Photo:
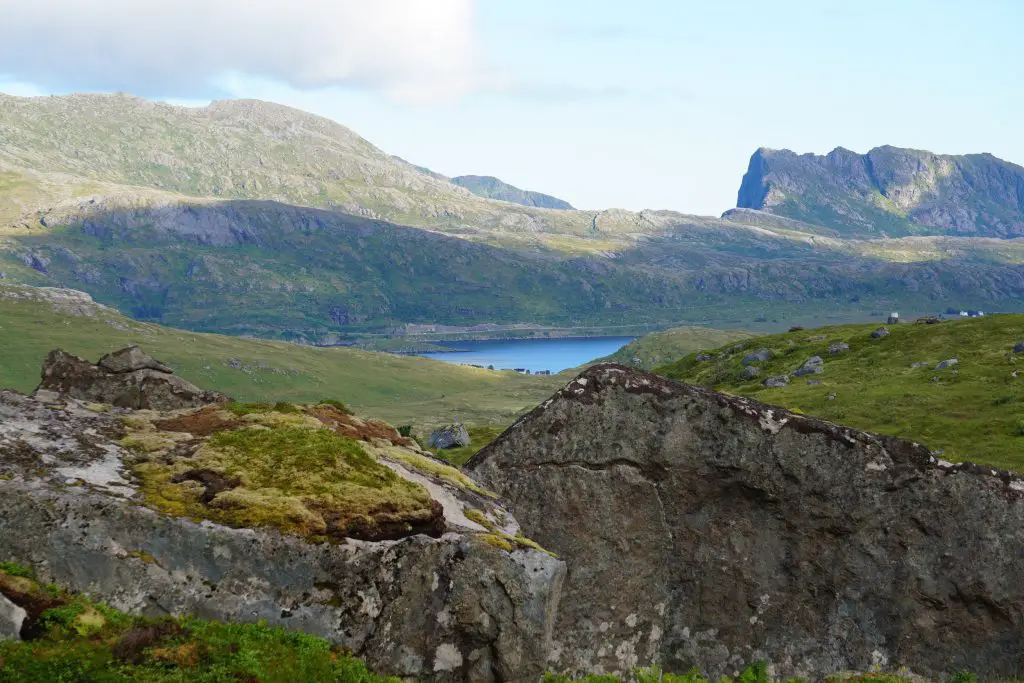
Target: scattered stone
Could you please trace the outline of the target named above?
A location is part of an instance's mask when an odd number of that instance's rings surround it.
[[[835,355],[849,350],[849,344],[845,342],[835,342],[837,343],[830,344],[828,348],[828,353],[831,355]]]
[[[807,382],[808,385],[813,386],[821,385],[821,380],[815,379],[808,379]]]
[[[959,363],[957,358],[952,358],[939,362],[936,366],[935,370],[942,370],[953,366]]]
[[[170,367],[146,354],[136,345],[132,345],[101,357],[97,364],[110,372],[118,374],[133,372],[138,370],[149,369],[169,374],[174,373]]]
[[[937,376],[933,376],[930,380],[934,383],[940,382],[941,381],[939,377]]]
[[[0,594],[0,641],[9,640],[20,640],[20,633],[23,623],[27,616],[26,610],[11,602],[2,594]]]
[[[167,372],[153,369],[152,365],[162,365],[137,349],[129,348],[104,357],[108,365],[97,365],[59,349],[50,352],[44,362],[41,382],[36,391],[52,391],[64,396],[85,401],[108,404],[116,407],[136,409],[171,410],[231,401],[229,397],[219,392],[201,389],[182,379]],[[145,366],[139,369],[127,370],[140,363]],[[112,371],[108,366],[116,367],[119,371]]]
[[[440,427],[433,431],[428,440],[428,446],[443,450],[467,446],[470,445],[471,441],[467,428],[462,424],[458,422]]]
[[[914,324],[923,324],[928,325],[937,324],[941,322],[939,318],[935,316],[925,316],[914,321]]]
[[[699,352],[695,359],[698,362],[705,362],[713,360],[714,356],[710,354],[703,352]]]
[[[755,363],[765,362],[769,360],[773,357],[773,353],[770,349],[762,347],[751,353],[746,355],[742,360],[742,364],[746,366]]]
[[[912,363],[911,367],[914,368],[919,368],[928,366],[931,363],[924,361],[920,361]]]
[[[826,398],[826,400],[831,401],[837,400],[836,399],[837,393],[830,393]]]
[[[876,339],[885,337],[890,335],[889,331],[886,326],[882,326],[875,330],[871,333],[871,337]]]
[[[814,335],[806,338],[807,342],[811,343],[823,341],[826,339],[825,335]]]
[[[739,377],[740,379],[747,380],[753,379],[759,376],[761,371],[758,367],[751,365],[746,367],[740,372]]]
[[[1017,343],[1013,348],[1013,353],[1017,354],[1024,353],[1024,340],[1022,340],[1017,342]]]
[[[764,380],[764,386],[771,388],[778,388],[787,386],[790,380],[789,375],[781,375],[779,376],[773,376]]]
[[[821,374],[823,371],[823,359],[819,356],[814,356],[809,359],[798,369],[793,372],[794,376],[802,376],[812,374]]]

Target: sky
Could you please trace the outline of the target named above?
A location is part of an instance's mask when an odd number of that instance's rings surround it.
[[[823,154],[839,145],[862,153],[883,143],[953,154],[984,152],[1024,165],[1024,44],[1024,3],[1019,0],[717,0],[373,0],[0,0],[0,92],[28,95],[89,91],[120,91],[190,105],[237,97],[267,99],[318,113],[346,125],[382,149],[446,175],[491,174],[520,187],[550,193],[583,208],[669,209],[714,216],[731,207],[751,153],[760,146]]]

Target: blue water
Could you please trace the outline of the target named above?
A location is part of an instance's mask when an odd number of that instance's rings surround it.
[[[507,369],[524,368],[533,372],[548,370],[554,373],[571,368],[610,354],[632,341],[634,337],[597,337],[587,338],[469,341],[462,341],[440,344],[461,350],[450,352],[426,353],[419,355],[457,364],[493,365],[495,369]]]

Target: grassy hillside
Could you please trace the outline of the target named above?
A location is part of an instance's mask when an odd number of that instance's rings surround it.
[[[750,337],[750,333],[738,330],[725,330],[700,327],[679,327],[646,335],[632,342],[613,354],[601,359],[604,362],[613,362],[649,370],[679,358],[694,351],[716,348],[725,344]]]
[[[891,335],[876,339],[870,335],[879,325],[844,325],[759,337],[715,350],[713,361],[697,362],[695,353],[657,369],[657,373],[676,379],[742,395],[862,429],[911,439],[943,453],[941,457],[956,461],[968,460],[1007,469],[1024,470],[1024,355],[1011,352],[1015,344],[1024,338],[1024,315],[1003,315],[951,321],[933,325],[907,324],[888,326]],[[744,356],[760,348],[768,348],[774,357],[760,364],[761,376],[748,381],[740,378]],[[816,354],[824,360],[824,373],[795,377],[791,373]],[[765,377],[790,374],[789,386],[769,389],[762,384]],[[948,369],[936,370],[938,362],[956,357],[959,362]],[[849,350],[829,355],[830,345],[847,342]]]
[[[306,402],[329,398],[342,400],[363,415],[380,417],[394,424],[412,424],[421,431],[457,417],[467,423],[504,425],[549,396],[563,381],[560,377],[525,376],[512,372],[489,371],[426,359],[342,348],[323,348],[189,332],[130,320],[113,310],[93,303],[80,293],[0,285],[0,386],[30,392],[38,383],[42,361],[49,350],[57,346],[94,361],[103,353],[138,342],[147,352],[171,365],[180,376],[202,387],[220,390],[242,401],[285,401]]]

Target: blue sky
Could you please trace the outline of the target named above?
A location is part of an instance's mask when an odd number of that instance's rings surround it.
[[[254,97],[274,100],[326,115],[346,125],[387,151],[446,174],[491,174],[525,188],[556,194],[582,208],[665,208],[700,214],[718,214],[732,205],[750,154],[759,146],[823,153],[839,145],[861,152],[883,143],[949,153],[986,152],[1024,164],[1024,50],[1018,37],[1024,25],[1024,3],[1014,0],[787,1],[757,2],[526,0],[386,0],[371,10],[354,8],[325,22],[319,0],[308,0],[309,16],[288,8],[294,26],[281,28],[271,0],[259,0],[277,34],[256,23],[239,27],[228,49],[185,64],[176,52],[154,57],[160,36],[131,44],[112,36],[125,58],[98,62],[95,69],[78,68],[89,46],[32,63],[12,32],[41,22],[26,0],[0,0],[14,45],[0,52],[0,90],[22,94],[117,89],[157,98],[196,102],[219,97]],[[182,16],[161,19],[178,44],[205,40],[191,34],[214,5],[232,0],[178,1],[173,6]],[[404,4],[428,13],[375,35],[372,29],[393,18]],[[137,12],[139,22],[155,20],[131,2],[119,12]],[[139,31],[130,21],[117,30]],[[239,20],[227,7],[224,21]],[[354,45],[344,54],[334,45]]]

